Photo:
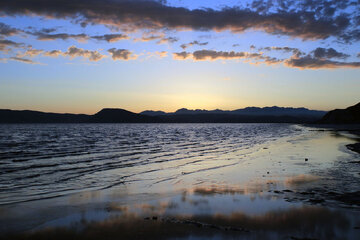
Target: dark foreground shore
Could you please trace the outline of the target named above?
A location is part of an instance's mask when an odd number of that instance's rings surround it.
[[[360,239],[360,173],[359,154],[348,149],[348,145],[358,144],[359,137],[347,129],[328,129],[312,127],[300,127],[301,133],[295,137],[280,139],[236,152],[231,152],[216,160],[225,162],[222,168],[207,166],[207,171],[193,171],[197,165],[196,161],[177,175],[161,180],[150,170],[130,183],[121,183],[113,187],[101,190],[91,190],[52,198],[0,205],[0,239],[30,240],[45,239],[252,239]],[[229,164],[230,159],[240,159],[233,164]]]

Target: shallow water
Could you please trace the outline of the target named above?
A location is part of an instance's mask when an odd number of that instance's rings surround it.
[[[18,125],[0,125],[0,204],[11,203],[51,197],[92,189],[103,189],[122,184],[145,180],[154,184],[186,174],[220,168],[236,164],[240,161],[239,156],[231,153],[283,137],[296,134],[298,129],[294,126],[281,124],[199,124],[195,125],[185,124],[37,124],[22,124]],[[150,174],[151,179],[143,179]]]
[[[344,132],[322,131],[304,126],[279,124],[106,124],[54,125],[1,125],[1,138],[1,151],[0,232],[29,231],[36,232],[46,228],[63,226],[84,229],[85,235],[89,228],[101,234],[112,233],[120,237],[124,226],[129,235],[122,238],[134,238],[139,230],[149,238],[178,239],[299,239],[303,238],[322,239],[357,239],[360,235],[360,205],[358,199],[360,195],[360,164],[354,163],[359,160],[359,155],[346,149],[345,145],[359,141],[357,137]],[[101,239],[101,235],[94,235],[94,239]]]

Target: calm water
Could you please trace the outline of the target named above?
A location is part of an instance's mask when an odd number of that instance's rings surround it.
[[[242,149],[249,149],[263,143],[276,140],[282,137],[299,134],[301,128],[294,125],[279,124],[131,124],[20,124],[18,125],[0,125],[0,204],[4,204],[53,197],[86,190],[105,189],[119,185],[144,180],[155,184],[177,178],[182,175],[235,165],[239,162],[239,155],[230,153],[237,152]]]

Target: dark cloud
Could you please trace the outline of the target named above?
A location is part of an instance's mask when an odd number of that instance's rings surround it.
[[[136,55],[132,55],[134,54],[130,51],[125,49],[120,49],[112,48],[107,51],[111,54],[113,60],[129,60],[136,59],[137,57]]]
[[[41,32],[27,32],[30,33],[32,35],[36,36],[38,40],[46,41],[50,41],[59,39],[63,40],[72,39],[70,38],[80,41],[85,41],[89,39],[89,37],[85,34],[72,34],[62,33],[52,34],[39,31]]]
[[[40,32],[47,33],[47,34],[57,31],[57,28],[42,28]]]
[[[77,57],[81,57],[89,59],[91,61],[98,61],[105,57],[105,55],[103,55],[97,51],[93,51],[87,50],[80,48],[74,47],[76,46],[72,46],[68,48],[68,50],[64,53],[63,54],[64,56],[68,56],[72,58]]]
[[[355,1],[270,1],[256,1],[247,8],[229,7],[220,10],[206,9],[196,9],[192,10],[181,7],[174,7],[166,5],[160,1],[140,0],[133,1],[127,0],[107,0],[103,1],[93,0],[55,0],[51,1],[43,0],[1,0],[0,5],[0,10],[3,14],[12,15],[26,15],[35,14],[54,18],[67,19],[73,19],[83,23],[101,24],[130,29],[181,29],[206,30],[242,32],[251,29],[264,31],[271,34],[284,35],[306,39],[325,39],[329,37],[334,37],[340,40],[349,42],[360,40],[358,34],[359,28],[355,21],[355,17],[348,8],[357,6]]]
[[[294,55],[298,57],[299,57],[305,54],[306,53],[304,53],[297,48],[289,47],[276,47],[272,46],[274,47],[266,47],[258,49],[261,51],[262,50],[273,51],[271,50],[278,51],[282,51],[287,53],[291,53],[290,52]]]
[[[343,53],[339,52],[332,48],[327,48],[329,49],[318,47],[320,48],[316,48],[313,52],[313,54],[315,58],[319,58],[323,59],[324,58],[328,59],[332,58],[345,59],[349,57],[350,55]]]
[[[205,60],[230,59],[236,59],[245,58],[247,54],[248,53],[242,52],[237,52],[233,51],[229,52],[220,51],[208,50],[199,50],[192,53],[194,60]]]
[[[343,62],[324,59],[315,58],[309,55],[306,56],[301,58],[291,58],[289,59],[284,62],[285,66],[290,67],[302,69],[326,69],[347,68],[360,68],[360,62]]]
[[[23,47],[24,45],[23,43],[19,43],[9,40],[4,39],[0,39],[0,51],[5,51],[5,52],[10,50],[11,47],[16,47],[14,48]]]
[[[173,53],[173,58],[177,60],[182,60],[191,59],[195,61],[203,61],[226,60],[241,59],[248,62],[252,64],[264,64],[271,65],[284,63],[282,64],[287,67],[303,69],[324,69],[347,68],[360,68],[360,62],[348,62],[334,61],[329,59],[316,57],[311,54],[315,52],[315,50],[310,52],[310,54],[306,54],[302,52],[297,48],[281,47],[268,47],[259,49],[271,50],[275,50],[288,52],[292,52],[293,54],[290,58],[284,59],[280,59],[273,57],[264,55],[262,52],[257,53],[241,52],[236,52],[232,51],[228,52],[224,51],[204,50],[194,51],[193,53],[185,52]],[[334,50],[337,53],[336,56],[343,56],[342,57],[348,54],[340,53]],[[328,54],[328,57],[334,57],[334,54]],[[334,53],[331,50],[330,53]]]
[[[233,51],[228,52],[224,51],[206,50],[199,50],[197,51],[192,52],[194,53],[184,52],[174,53],[173,58],[177,60],[181,60],[192,59],[196,61],[204,61],[209,60],[207,61],[224,60],[241,59],[248,60],[253,60],[257,61],[252,63],[256,63],[275,64],[281,62],[281,60],[267,56],[265,56],[260,53],[237,52]]]
[[[188,42],[190,43],[180,45],[181,48],[185,50],[186,48],[196,45],[200,46],[204,46],[208,44],[208,42],[201,42],[194,40],[196,41]]]
[[[121,41],[119,40],[129,39],[129,36],[128,36],[124,34],[104,34],[106,35],[92,36],[91,38],[98,40],[106,41],[111,43],[114,42]]]
[[[19,30],[8,25],[0,22],[0,36],[11,36],[19,33],[20,32]]]

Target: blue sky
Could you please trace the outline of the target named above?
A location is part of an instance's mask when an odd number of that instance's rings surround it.
[[[105,107],[125,108],[136,113],[147,109],[171,111],[184,107],[194,109],[234,109],[250,106],[288,106],[324,110],[346,107],[359,102],[360,78],[360,55],[359,4],[355,1],[303,1],[303,5],[289,1],[286,7],[278,5],[278,1],[209,1],[129,1],[125,0],[91,1],[78,0],[70,1],[22,0],[15,2],[5,0],[0,6],[0,108],[37,110],[55,112],[94,113]]]

